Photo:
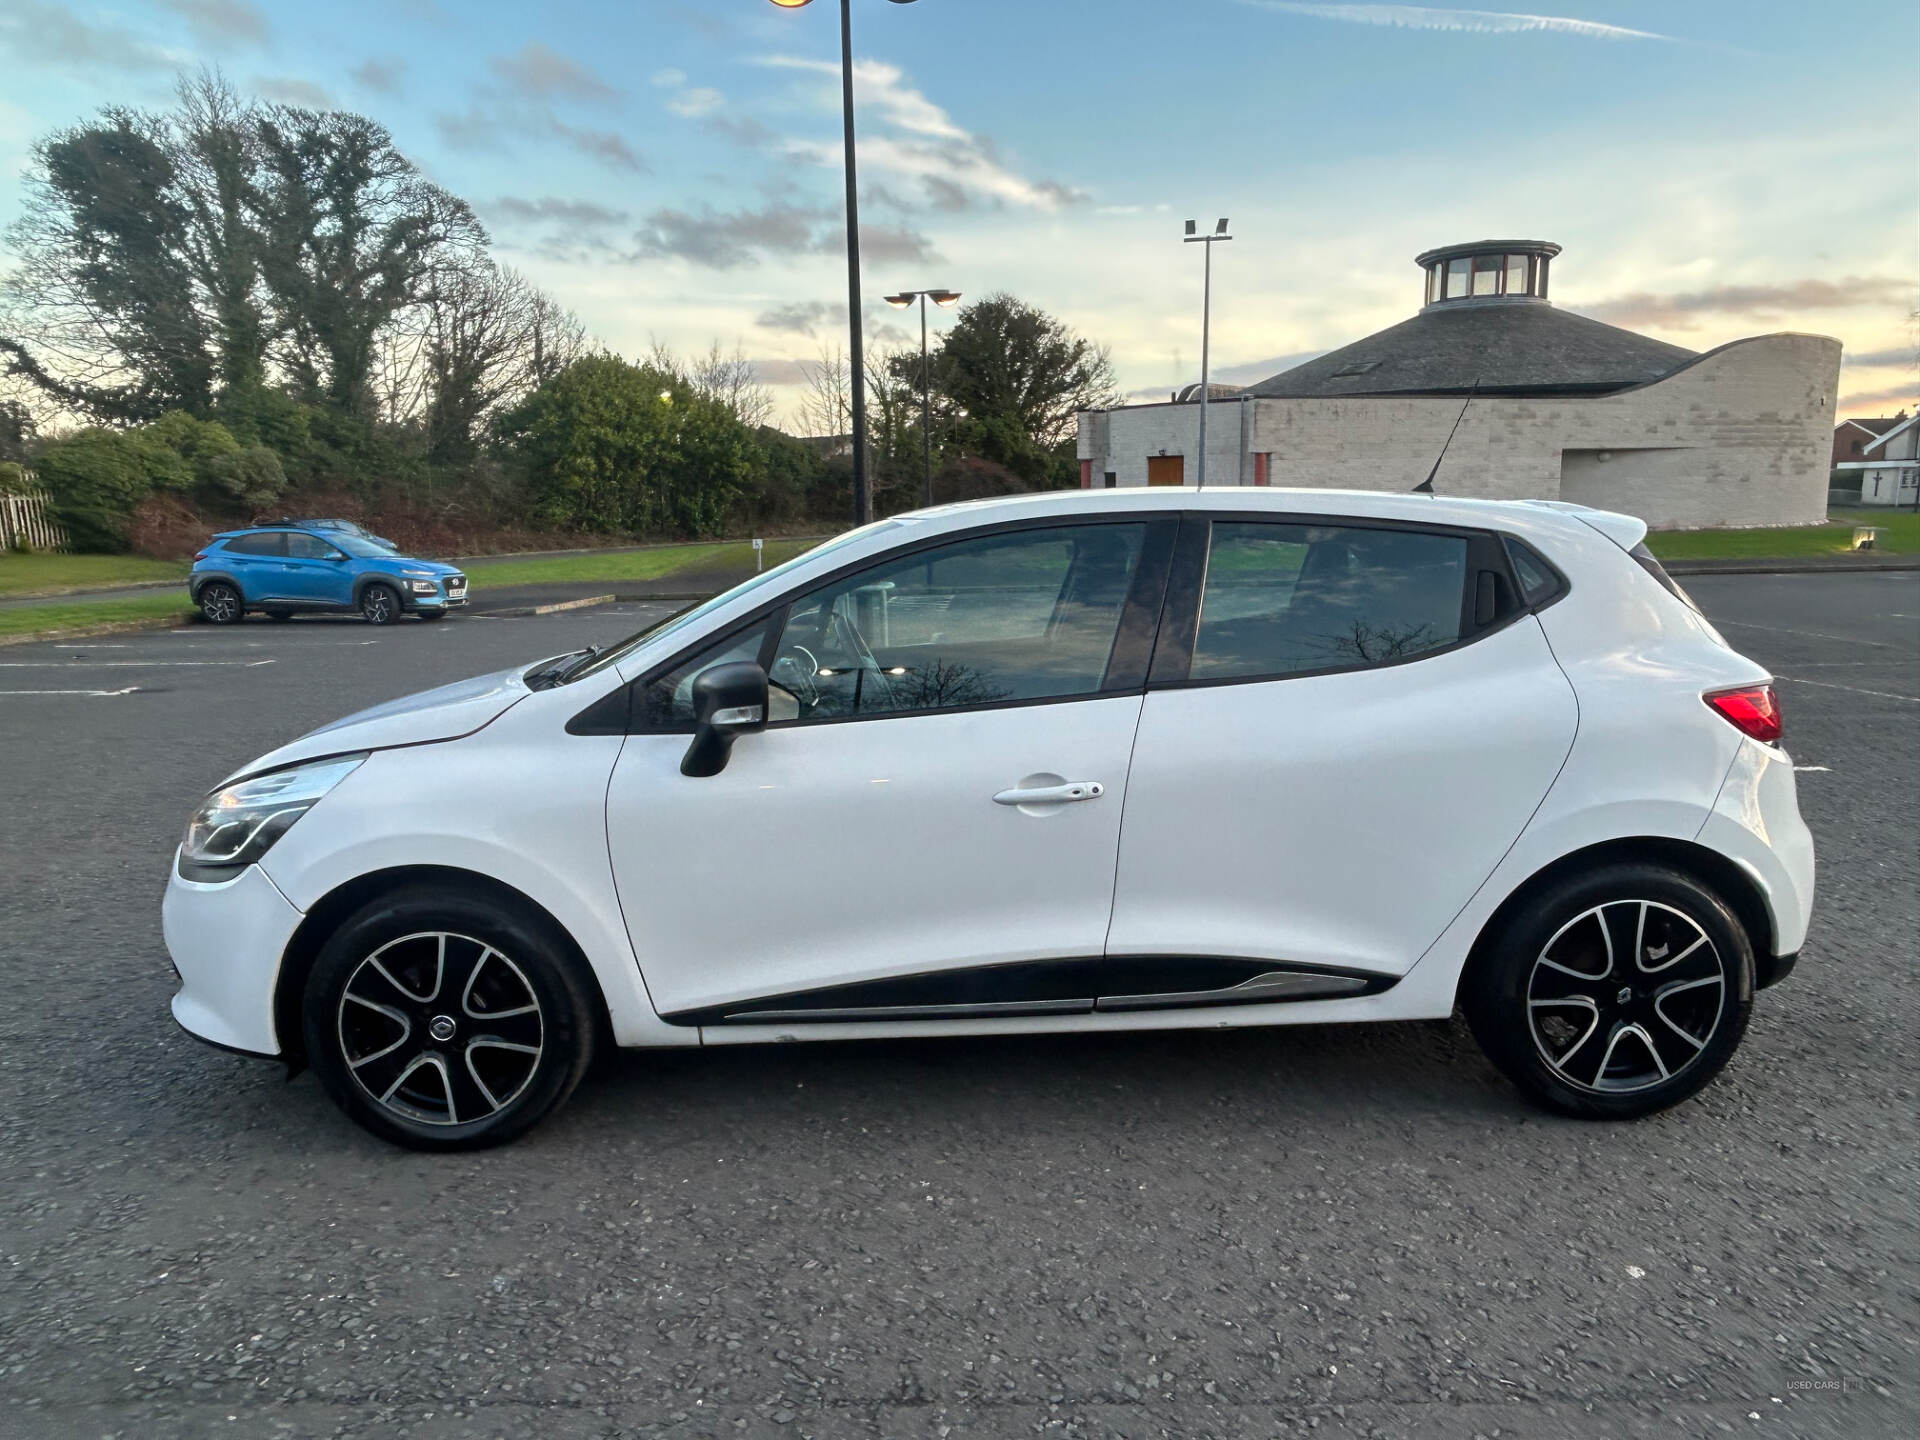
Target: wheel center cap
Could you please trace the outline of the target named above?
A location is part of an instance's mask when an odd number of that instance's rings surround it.
[[[451,1040],[456,1032],[456,1022],[451,1016],[439,1015],[431,1019],[428,1026],[428,1032],[435,1041],[444,1043]]]

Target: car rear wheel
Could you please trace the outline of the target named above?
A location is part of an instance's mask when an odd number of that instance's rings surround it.
[[[411,887],[374,900],[342,925],[323,948],[308,979],[303,1001],[303,1030],[308,1059],[328,1093],[353,1120],[381,1138],[424,1151],[474,1149],[501,1143],[524,1132],[566,1100],[591,1063],[596,1022],[585,979],[564,941],[527,914],[479,894]]]
[[[199,592],[198,604],[204,619],[215,624],[230,624],[238,622],[243,616],[244,612],[242,597],[236,588],[224,582],[213,581],[203,586]]]
[[[402,601],[398,592],[384,584],[368,585],[362,595],[360,605],[363,616],[371,625],[390,625],[399,619],[402,609]]]
[[[1745,1034],[1754,990],[1754,959],[1746,931],[1719,895],[1689,874],[1661,865],[1624,862],[1563,879],[1529,900],[1480,951],[1461,991],[1466,1017],[1483,1050],[1508,1077],[1537,1100],[1566,1114],[1589,1118],[1634,1118],[1666,1108],[1698,1092],[1723,1068]]]

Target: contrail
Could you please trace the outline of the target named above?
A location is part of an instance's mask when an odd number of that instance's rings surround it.
[[[1294,0],[1237,0],[1242,4],[1270,10],[1363,25],[1477,34],[1503,34],[1533,32],[1562,33],[1603,40],[1671,40],[1676,37],[1576,18],[1466,9],[1438,8],[1399,4],[1341,3],[1298,3]]]

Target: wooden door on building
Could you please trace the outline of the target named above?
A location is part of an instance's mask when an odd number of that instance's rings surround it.
[[[1182,456],[1148,456],[1148,485],[1153,486],[1181,486],[1184,482]]]

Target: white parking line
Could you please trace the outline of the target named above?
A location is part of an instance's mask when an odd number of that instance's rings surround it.
[[[1712,623],[1722,628],[1742,628],[1807,638],[1818,638],[1877,648],[1890,648],[1903,650],[1908,647],[1823,632],[1811,632],[1802,630],[1737,621],[1716,619]]]
[[[1802,773],[1829,773],[1831,768],[1823,765],[1794,765],[1794,771]]]
[[[129,667],[233,667],[250,668],[277,663],[274,658],[255,660],[189,661],[159,660],[105,660],[94,662],[79,662],[77,658],[62,662],[0,662],[0,668],[55,668],[74,670],[79,668]]]
[[[35,690],[0,690],[0,696],[51,696],[55,695],[70,696],[111,697],[123,696],[137,692],[141,687],[135,686],[128,686],[117,690],[79,689]]]
[[[1776,675],[1776,679],[1809,686],[1847,691],[1877,698],[1886,698],[1920,704],[1920,697],[1894,692],[1884,692],[1830,682],[1821,682],[1783,675]]]

